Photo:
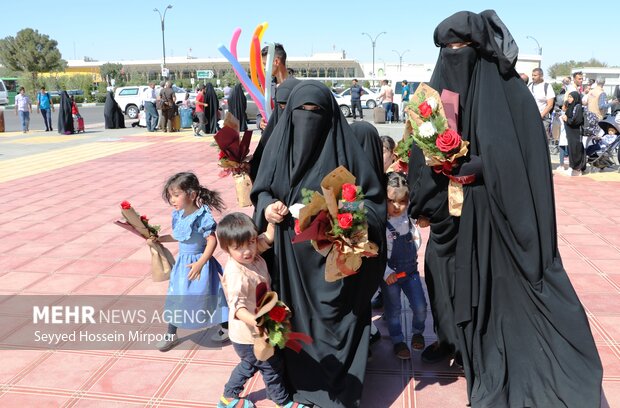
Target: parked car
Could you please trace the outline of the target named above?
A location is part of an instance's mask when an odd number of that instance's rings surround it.
[[[349,87],[339,94],[338,102],[342,112],[345,117],[351,116],[351,91]],[[362,108],[373,109],[378,105],[377,99],[378,95],[367,88],[363,87],[363,95],[361,96],[361,100]]]
[[[116,87],[115,98],[121,109],[130,119],[134,119],[138,117],[141,105],[142,105],[142,92],[149,86],[145,85],[133,86]],[[172,85],[172,88],[175,93],[176,99],[176,103],[178,104],[182,103],[187,92],[184,88],[177,87],[176,85]],[[156,95],[161,91],[160,85],[155,87]]]
[[[8,92],[2,79],[0,79],[0,105],[8,105]]]
[[[256,121],[258,113],[258,108],[256,104],[246,92],[245,94],[247,101],[246,113],[248,121],[252,121],[252,122]],[[218,101],[223,115],[228,111],[228,100],[223,98]]]

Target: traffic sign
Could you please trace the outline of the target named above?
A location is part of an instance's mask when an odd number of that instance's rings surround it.
[[[214,77],[214,71],[212,70],[198,70],[197,69],[196,74],[197,79],[210,79]]]

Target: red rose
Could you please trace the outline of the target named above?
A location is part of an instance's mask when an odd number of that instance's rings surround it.
[[[128,201],[124,201],[120,203],[121,207],[121,208],[127,210],[127,209],[131,209],[131,205]]]
[[[148,217],[145,215],[141,215],[140,217],[141,221],[146,222],[148,222]]]
[[[423,118],[427,118],[431,116],[432,112],[432,109],[430,105],[425,101],[423,103],[418,106],[418,107],[420,114]]]
[[[438,149],[442,152],[447,153],[457,148],[461,145],[461,138],[459,134],[455,131],[451,129],[447,129],[445,132],[439,135],[436,140],[436,145]]]
[[[300,234],[301,232],[299,219],[296,219],[294,225],[294,230],[296,234]]]
[[[352,227],[353,221],[353,215],[350,213],[345,213],[341,214],[338,214],[337,217],[339,226],[343,229],[348,229]]]
[[[268,312],[268,316],[274,321],[279,323],[283,322],[286,318],[287,314],[287,312],[285,308],[281,306],[275,306]]]
[[[357,194],[357,188],[354,184],[346,183],[342,185],[342,198],[346,201],[350,202],[354,202]]]
[[[226,157],[226,155],[224,151],[222,150],[220,150],[218,155],[218,159],[220,159],[220,160]]]

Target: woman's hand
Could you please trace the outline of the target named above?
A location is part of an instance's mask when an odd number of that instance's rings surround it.
[[[195,263],[188,264],[187,267],[191,269],[190,270],[188,274],[188,280],[192,281],[200,278],[202,268],[204,265],[199,262],[195,262]]]
[[[565,123],[567,120],[567,115],[565,114],[561,116],[561,118]]]
[[[266,207],[265,212],[265,217],[268,222],[273,224],[280,223],[289,212],[288,208],[281,201],[277,201]]]

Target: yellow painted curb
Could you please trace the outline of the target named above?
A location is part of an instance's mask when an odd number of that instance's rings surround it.
[[[51,152],[40,153],[3,161],[0,161],[0,182],[5,182],[57,169],[75,164],[113,155],[119,153],[148,146],[154,144],[147,142],[131,142],[117,143],[95,142],[77,146],[55,150]]]
[[[83,137],[79,136],[66,135],[50,136],[32,136],[24,135],[25,137],[17,139],[11,140],[4,140],[0,143],[9,144],[40,144],[61,143],[65,142],[83,139]]]

